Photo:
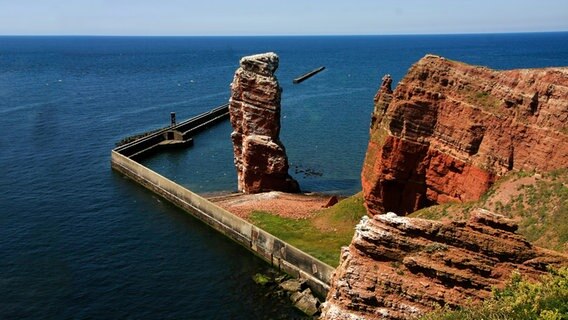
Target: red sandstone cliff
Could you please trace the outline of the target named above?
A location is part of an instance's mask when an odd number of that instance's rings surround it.
[[[490,296],[492,287],[502,287],[509,279],[513,270],[527,277],[536,278],[544,273],[548,265],[559,266],[568,264],[568,256],[533,246],[521,236],[515,233],[517,226],[510,220],[478,208],[469,221],[443,222],[397,216],[392,213],[362,219],[357,227],[351,246],[343,249],[340,264],[336,271],[322,314],[324,320],[372,319],[407,319],[416,317],[434,309],[434,305],[460,306],[470,300],[478,301]]]
[[[242,58],[231,85],[232,92],[229,107],[231,124],[234,130],[231,135],[233,144],[235,164],[237,171],[239,192],[254,193],[270,191],[299,192],[299,185],[288,173],[288,162],[285,149],[279,139],[280,125],[280,107],[281,89],[274,74],[279,65],[279,57],[273,53],[265,53]]]
[[[510,170],[531,170],[544,171],[568,166],[568,68],[553,68],[498,71],[451,61],[438,56],[428,55],[415,64],[393,92],[391,88],[392,79],[386,75],[376,97],[370,132],[370,139],[362,173],[362,183],[366,206],[370,215],[392,211],[403,215],[432,204],[450,201],[465,201],[479,198],[499,176]]]

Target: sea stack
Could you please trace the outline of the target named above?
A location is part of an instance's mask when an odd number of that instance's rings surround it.
[[[568,162],[568,133],[566,126],[568,115],[568,67],[498,71],[449,60],[435,55],[427,55],[411,67],[393,92],[391,88],[392,79],[386,75],[375,98],[375,106],[371,122],[370,139],[362,172],[362,186],[368,213],[374,215],[391,211],[403,216],[426,206],[453,201],[463,202],[478,199],[498,177],[510,171],[547,171],[564,167]]]
[[[243,57],[240,61],[240,66],[235,73],[231,88],[231,95],[229,107],[231,124],[234,130],[231,135],[234,152],[234,160],[237,172],[238,182],[238,191],[245,193],[256,193],[272,191],[295,192],[300,192],[298,183],[288,173],[289,166],[285,149],[279,138],[281,109],[280,103],[282,90],[274,74],[279,64],[279,57],[274,53],[266,53]]]

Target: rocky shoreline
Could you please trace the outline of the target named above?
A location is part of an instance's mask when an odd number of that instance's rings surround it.
[[[269,272],[263,273],[258,273],[253,276],[252,280],[259,285],[266,286],[274,297],[285,297],[289,299],[292,304],[309,318],[318,318],[321,313],[322,302],[311,290],[304,279],[296,279],[275,270],[270,270]]]

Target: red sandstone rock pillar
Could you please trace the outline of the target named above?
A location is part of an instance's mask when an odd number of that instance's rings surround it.
[[[229,105],[230,119],[233,130],[231,136],[233,144],[235,165],[237,170],[238,182],[238,190],[245,193],[255,193],[271,191],[299,192],[299,185],[288,173],[289,167],[285,149],[279,139],[280,125],[280,108],[281,88],[274,73],[278,67],[279,59],[275,53],[265,53],[241,58],[240,65],[235,74],[231,87],[232,92]]]

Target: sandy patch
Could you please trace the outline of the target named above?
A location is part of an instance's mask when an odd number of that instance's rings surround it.
[[[535,185],[538,176],[531,176],[529,177],[524,177],[503,182],[498,188],[497,192],[489,197],[489,201],[487,201],[486,208],[492,211],[496,209],[495,205],[499,202],[504,205],[508,204],[511,200],[517,197],[524,192],[522,187],[528,185]]]
[[[233,194],[225,196],[211,197],[209,200],[242,218],[247,219],[250,214],[254,211],[266,211],[283,217],[297,219],[304,219],[313,216],[316,211],[322,209],[331,196],[316,194],[292,194],[273,191],[271,192],[256,194]]]

